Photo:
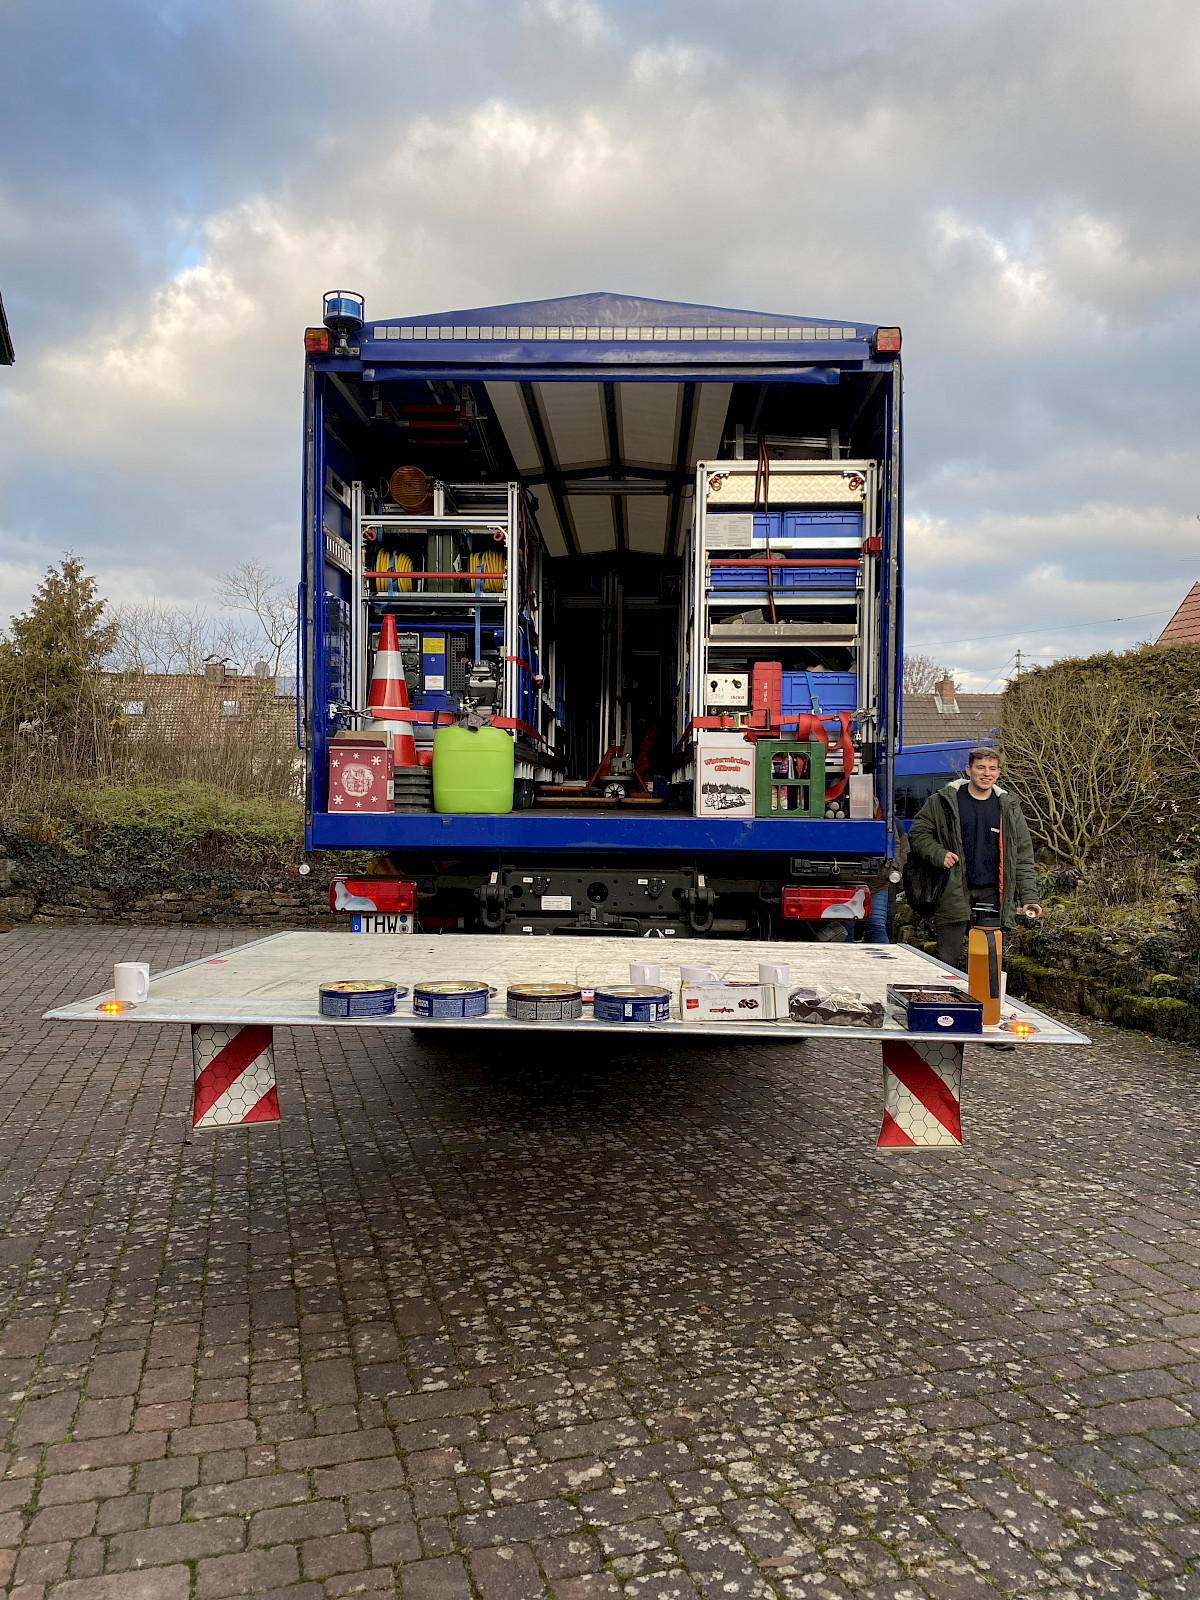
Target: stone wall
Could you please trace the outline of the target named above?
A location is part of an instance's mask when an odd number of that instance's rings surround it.
[[[55,866],[42,860],[33,870],[28,863],[0,855],[0,922],[238,925],[304,927],[341,927],[346,923],[328,910],[328,885],[335,866],[314,867],[310,875],[302,877],[294,867],[287,874],[240,873],[226,869],[174,873],[170,877],[116,872],[68,858]]]
[[[1179,1043],[1200,1045],[1200,969],[1195,952],[1183,950],[1177,937],[1131,926],[1114,929],[1072,925],[1050,919],[1035,928],[1014,930],[1005,935],[1004,966],[1012,995],[1036,1006],[1113,1023]],[[925,926],[916,922],[902,905],[898,908],[896,937],[933,953],[936,947]]]

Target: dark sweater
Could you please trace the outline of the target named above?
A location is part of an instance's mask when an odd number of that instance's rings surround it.
[[[999,800],[993,791],[986,799],[976,800],[965,783],[957,792],[957,803],[962,833],[967,884],[972,889],[996,889],[999,883],[999,850],[1001,815]]]

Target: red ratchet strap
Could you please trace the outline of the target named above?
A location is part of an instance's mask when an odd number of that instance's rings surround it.
[[[841,711],[836,714],[840,725],[840,733],[836,741],[841,750],[843,765],[843,774],[836,782],[826,789],[826,802],[837,798],[847,786],[849,777],[853,770],[855,757],[851,732],[852,712]],[[812,714],[801,714],[796,718],[797,740],[811,739],[821,741],[828,749],[829,737],[821,718]]]
[[[501,658],[506,661],[516,662],[520,666],[533,678],[539,683],[544,681],[543,675],[537,673],[530,663],[520,656],[507,654]]]
[[[448,725],[456,721],[456,713],[444,710],[409,709],[396,713],[394,720],[424,725],[432,724],[436,729],[439,717],[446,719],[443,725]],[[520,731],[552,751],[556,749],[535,728],[518,718],[494,716],[490,720],[491,725],[504,729]]]
[[[795,728],[797,741],[816,741],[829,748],[830,738],[822,717],[809,713],[781,718],[776,728],[767,730],[755,729],[746,730],[747,741],[756,743],[760,739],[780,738],[786,728]],[[843,775],[826,790],[826,802],[837,798],[847,786],[849,776],[853,769],[855,756],[851,734],[852,713],[843,711],[836,713],[841,729],[835,741],[841,752],[843,764]]]
[[[773,573],[774,562],[771,557],[770,522],[768,507],[770,476],[769,458],[764,435],[760,433],[758,440],[758,453],[753,510],[757,512],[761,498],[765,529],[765,551],[767,559],[767,588],[772,624],[776,624],[778,620],[774,594]]]

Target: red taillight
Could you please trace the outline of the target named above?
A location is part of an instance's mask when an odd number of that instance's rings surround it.
[[[901,331],[899,327],[877,328],[873,341],[873,351],[875,355],[899,355],[901,348]]]
[[[860,884],[829,887],[785,886],[782,890],[782,916],[789,920],[862,920],[870,913],[871,895],[866,886]]]
[[[413,913],[416,909],[417,897],[417,886],[415,882],[377,878],[360,878],[336,877],[330,882],[329,901],[332,910],[352,912],[363,911],[385,914]]]
[[[310,327],[305,329],[305,349],[307,353],[316,354],[328,353],[330,346],[330,335],[329,330],[323,327]]]

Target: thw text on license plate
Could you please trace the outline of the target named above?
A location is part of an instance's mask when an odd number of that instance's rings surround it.
[[[409,934],[414,933],[414,918],[411,913],[401,914],[389,914],[353,913],[351,920],[351,932],[358,933],[386,935]]]

